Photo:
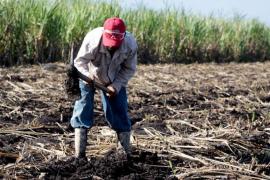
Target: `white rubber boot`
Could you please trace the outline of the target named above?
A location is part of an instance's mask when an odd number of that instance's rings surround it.
[[[85,157],[86,153],[85,155],[87,140],[87,129],[85,128],[75,128],[75,157],[77,158],[81,158]]]

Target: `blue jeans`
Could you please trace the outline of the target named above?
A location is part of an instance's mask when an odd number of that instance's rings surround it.
[[[101,95],[104,113],[105,113],[105,118],[111,128],[117,132],[129,132],[131,129],[131,122],[128,116],[128,104],[127,99],[126,88],[123,87],[115,97],[110,98],[101,90]],[[74,128],[91,128],[93,125],[94,96],[95,90],[94,88],[80,81],[81,98],[75,102],[73,113],[71,120],[71,126]]]

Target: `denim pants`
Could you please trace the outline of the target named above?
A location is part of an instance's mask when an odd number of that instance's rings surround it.
[[[105,118],[111,128],[117,132],[129,132],[131,129],[131,122],[128,116],[128,104],[127,99],[126,88],[122,87],[118,94],[110,99],[102,90],[101,92],[101,96]],[[81,98],[75,102],[73,113],[71,120],[71,126],[74,128],[91,128],[93,125],[94,97],[95,89],[81,81],[80,82]]]

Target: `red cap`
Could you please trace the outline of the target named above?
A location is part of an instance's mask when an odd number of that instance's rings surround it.
[[[122,19],[115,17],[111,18],[108,18],[104,23],[103,28],[104,26],[103,39],[103,44],[104,46],[115,47],[119,47],[121,44],[124,38],[125,33],[126,29],[126,27],[124,22]]]

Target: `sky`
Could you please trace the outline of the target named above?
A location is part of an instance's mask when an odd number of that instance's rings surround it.
[[[262,22],[270,26],[270,0],[118,0],[123,7],[134,8],[138,7],[142,2],[146,7],[151,8],[157,10],[164,8],[166,8],[166,6],[173,7],[181,9],[182,7],[186,10],[196,14],[206,15],[212,14],[218,16],[227,17],[229,18],[236,14],[243,16],[248,19],[256,18]]]

